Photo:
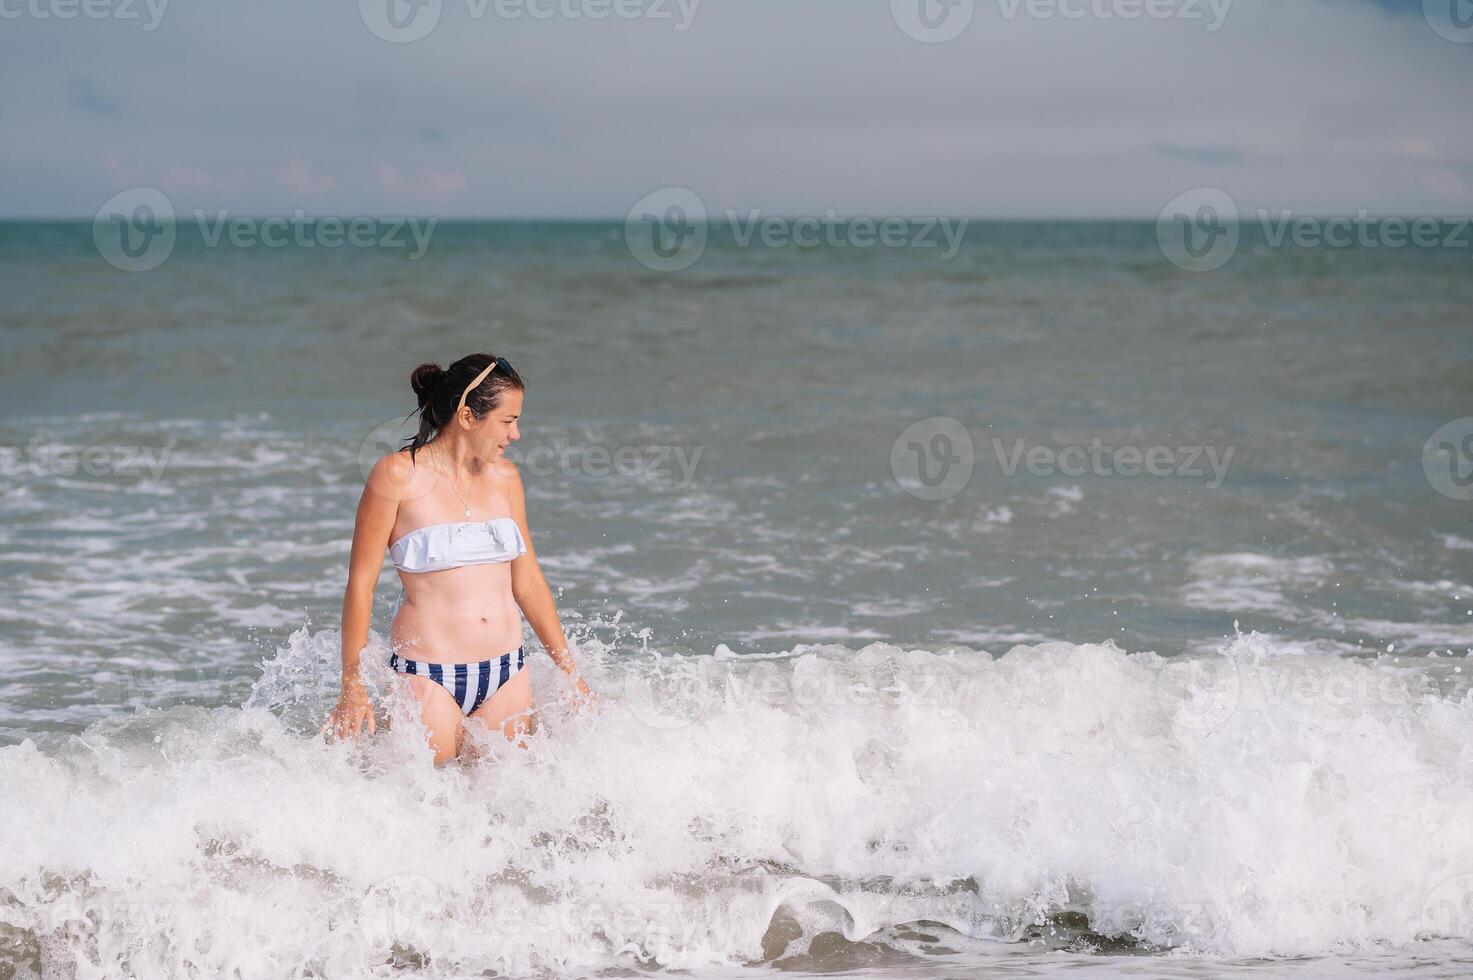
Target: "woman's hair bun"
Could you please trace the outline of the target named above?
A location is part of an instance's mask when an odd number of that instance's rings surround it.
[[[411,374],[411,385],[416,395],[420,408],[424,406],[434,392],[444,380],[447,373],[434,363],[424,363],[415,368]]]

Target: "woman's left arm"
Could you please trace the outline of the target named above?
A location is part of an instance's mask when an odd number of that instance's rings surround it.
[[[526,553],[511,561],[512,592],[515,600],[550,656],[560,669],[572,678],[580,695],[590,697],[591,692],[579,674],[562,629],[552,594],[538,563],[526,517],[525,493],[518,469],[510,460],[502,459],[498,465],[505,468],[509,483],[512,512],[526,543]]]

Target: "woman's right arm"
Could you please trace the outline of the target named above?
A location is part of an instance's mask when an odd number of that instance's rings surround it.
[[[411,466],[402,454],[394,453],[381,459],[370,474],[358,506],[349,564],[349,572],[342,610],[342,679],[338,703],[322,731],[337,736],[358,738],[365,723],[370,734],[377,732],[373,710],[360,674],[360,655],[367,643],[372,615],[372,603],[387,546],[397,514],[399,500],[403,495],[397,488],[407,485]]]

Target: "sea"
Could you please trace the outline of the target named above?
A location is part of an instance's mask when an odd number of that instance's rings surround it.
[[[1246,232],[1224,264],[1183,259],[1153,222],[970,222],[955,250],[841,225],[838,235],[751,236],[731,227],[652,250],[631,222],[435,222],[423,245],[376,222],[355,244],[307,232],[219,237],[183,221],[163,256],[109,248],[93,221],[0,223],[0,977],[1177,977],[1468,976],[1473,968],[1473,262],[1469,248],[1288,241]],[[385,564],[365,666],[382,724],[362,742],[326,743],[317,733],[337,694],[340,614],[355,509],[368,468],[413,430],[410,370],[477,351],[508,357],[527,380],[520,439],[507,454],[522,468],[534,548],[597,702],[583,710],[527,629],[540,726],[523,747],[473,733],[468,757],[438,767],[383,661],[397,577]]]

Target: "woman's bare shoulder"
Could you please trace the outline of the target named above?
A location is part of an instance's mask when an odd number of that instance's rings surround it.
[[[408,450],[404,449],[384,455],[372,468],[366,480],[366,488],[381,497],[398,502],[422,495],[433,485],[434,475],[417,463]]]
[[[503,456],[495,461],[490,468],[493,475],[499,481],[510,491],[520,490],[522,481],[520,471],[516,464],[511,460]]]

